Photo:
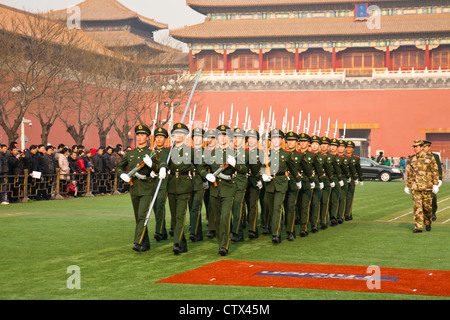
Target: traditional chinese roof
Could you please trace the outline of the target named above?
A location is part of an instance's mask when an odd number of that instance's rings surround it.
[[[369,29],[365,22],[355,22],[353,18],[292,19],[235,20],[219,21],[205,21],[204,23],[180,29],[171,30],[170,35],[177,39],[188,43],[198,40],[214,39],[259,38],[302,37],[333,36],[351,36],[384,35],[389,34],[396,35],[400,34],[435,33],[446,33],[450,32],[450,14],[425,14],[427,15],[395,16],[383,16],[381,20],[381,29]]]
[[[186,4],[198,12],[205,14],[212,12],[220,12],[220,9],[227,8],[233,8],[240,9],[248,7],[264,7],[287,6],[317,5],[336,4],[348,4],[352,5],[358,2],[355,0],[225,0],[227,1],[219,0],[186,0]],[[392,0],[372,0],[370,3],[392,2]],[[408,0],[398,0],[395,2],[406,1]]]
[[[169,25],[145,17],[131,10],[124,6],[116,0],[87,0],[75,6],[80,7],[81,21],[84,22],[93,22],[110,21],[127,20],[132,19],[144,27],[154,30],[167,29]],[[64,10],[52,11],[48,14],[57,19],[64,20],[74,14],[71,12],[67,13],[67,9],[62,9]]]
[[[25,37],[34,38],[39,38],[39,30],[28,30],[23,27],[41,24],[45,24],[50,26],[55,23],[34,14],[0,4],[0,30],[19,34]],[[67,30],[68,33],[75,33],[80,38],[72,44],[78,49],[112,57],[118,57],[118,55],[109,50],[86,35],[82,30],[75,29]],[[51,40],[58,45],[66,45],[67,41],[66,34],[61,34],[60,37],[56,37]],[[25,24],[20,24],[22,20]],[[47,28],[43,27],[44,31]]]

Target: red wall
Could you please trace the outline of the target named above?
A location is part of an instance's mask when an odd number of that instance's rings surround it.
[[[294,121],[298,121],[299,110],[302,110],[302,125],[309,111],[311,118],[311,132],[314,126],[314,121],[322,117],[322,134],[326,129],[329,116],[333,125],[337,119],[339,124],[380,124],[380,129],[372,129],[370,138],[372,156],[378,150],[384,150],[386,156],[391,157],[405,156],[413,153],[411,146],[414,139],[425,139],[425,134],[419,132],[419,128],[450,128],[450,90],[364,90],[359,91],[303,91],[273,92],[201,92],[196,95],[197,104],[197,113],[201,120],[208,105],[211,114],[210,127],[218,126],[219,115],[224,109],[225,119],[229,119],[231,104],[234,105],[234,118],[238,109],[241,124],[245,116],[245,111],[247,106],[252,120],[252,127],[257,127],[260,122],[260,115],[262,109],[267,122],[270,105],[275,113],[277,127],[281,128],[283,116],[288,107],[288,121],[294,116]]]

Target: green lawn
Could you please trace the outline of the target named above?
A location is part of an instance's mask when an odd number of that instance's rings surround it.
[[[295,299],[442,299],[442,297],[420,296],[369,292],[365,293],[324,290],[222,286],[160,284],[155,281],[223,259],[235,260],[352,265],[443,270],[450,270],[450,255],[449,251],[450,235],[450,183],[444,183],[438,196],[439,205],[438,220],[433,224],[431,233],[413,234],[412,198],[403,192],[403,181],[388,182],[365,182],[364,187],[357,187],[353,209],[354,220],[303,238],[298,237],[294,242],[283,241],[280,245],[272,245],[270,236],[260,236],[257,240],[230,244],[230,254],[224,258],[217,255],[218,247],[215,239],[192,243],[188,240],[189,252],[176,257],[172,252],[172,239],[158,243],[153,238],[155,222],[153,214],[149,222],[152,249],[148,252],[138,253],[131,250],[134,222],[129,195],[110,196],[49,201],[31,202],[0,207],[0,300],[21,299],[134,299],[168,300],[189,299],[227,299],[231,300],[264,299]],[[71,290],[66,287],[67,268],[72,265],[79,266],[81,274],[81,290]]]

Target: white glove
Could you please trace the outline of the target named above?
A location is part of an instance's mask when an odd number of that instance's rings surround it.
[[[336,183],[334,183],[334,181],[330,183],[330,187],[334,188],[335,186],[336,188]]]
[[[272,176],[266,175],[267,174],[262,174],[262,180],[265,182],[270,182],[272,180]]]
[[[233,167],[236,165],[236,159],[234,157],[230,156],[229,156],[227,157],[227,161],[229,164],[230,165]]]
[[[160,167],[159,174],[159,178],[161,179],[165,179],[167,174],[166,169],[167,168],[162,167],[161,169]]]
[[[141,180],[145,180],[146,178],[146,176],[144,175],[142,175],[136,172],[135,175],[135,177]]]
[[[439,192],[439,188],[438,185],[433,185],[432,193],[433,192],[435,194],[437,194]]]
[[[297,183],[296,184],[299,191],[302,187],[302,182],[301,181]]]
[[[150,174],[151,179],[152,178],[156,178],[158,176],[153,170]]]
[[[311,190],[312,189],[316,188],[315,187],[315,182],[314,182],[310,183]]]
[[[324,183],[323,182],[319,182],[320,189],[322,190],[324,187]]]
[[[256,184],[259,189],[262,189],[263,186],[261,181],[258,181],[257,184]]]
[[[341,180],[340,179],[339,184],[342,188],[344,185],[344,184],[343,180]]]
[[[351,178],[348,178],[347,181],[349,183],[351,183]]]
[[[405,187],[404,190],[404,191],[406,194],[410,194],[410,190],[409,187]]]
[[[364,184],[364,182],[362,181],[360,181],[360,186],[363,186]]]
[[[146,154],[143,159],[143,160],[148,167],[151,168],[153,163],[152,164],[152,160],[149,155]]]
[[[129,183],[131,179],[130,178],[126,173],[122,173],[120,176],[121,179],[127,183]]]
[[[360,182],[358,180],[355,180],[355,185],[356,185]]]
[[[206,181],[207,182],[203,182],[203,189],[205,190],[209,189],[209,183]]]
[[[438,183],[438,184],[439,189],[442,185],[442,180],[439,180]]]
[[[213,183],[216,181],[216,177],[211,173],[208,173],[205,178],[210,182]]]

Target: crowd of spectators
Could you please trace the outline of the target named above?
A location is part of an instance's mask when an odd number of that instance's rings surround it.
[[[30,178],[35,178],[42,179],[47,176],[56,174],[56,169],[59,168],[60,179],[68,182],[74,174],[86,173],[89,171],[95,173],[107,173],[114,174],[116,165],[120,162],[125,152],[122,148],[122,145],[117,144],[115,148],[111,146],[87,149],[82,145],[73,145],[72,148],[60,143],[57,148],[51,145],[32,145],[27,149],[19,150],[16,142],[12,142],[8,148],[5,144],[0,144],[0,183],[2,186],[0,190],[0,203],[4,205],[9,204],[11,199],[5,189],[9,180],[12,176],[23,176],[27,168]],[[50,200],[51,194],[47,192],[38,193],[34,200]],[[128,147],[127,150],[132,148]]]

